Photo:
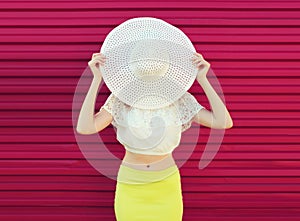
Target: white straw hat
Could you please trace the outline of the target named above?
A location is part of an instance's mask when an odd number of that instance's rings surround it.
[[[123,102],[131,106],[144,109],[150,109],[161,108],[170,104],[178,99],[190,88],[194,81],[198,71],[190,59],[196,51],[192,43],[186,35],[178,28],[160,19],[149,17],[138,17],[127,20],[116,27],[106,36],[100,51],[107,58],[104,66],[100,66],[100,70],[104,81],[111,92]]]

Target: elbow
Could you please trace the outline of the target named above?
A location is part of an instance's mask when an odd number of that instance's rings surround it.
[[[78,126],[76,128],[76,132],[83,135],[88,135],[97,133],[98,132],[94,130],[96,129],[87,128],[83,128]]]
[[[219,123],[218,122],[216,126],[214,126],[214,128],[219,129],[228,129],[233,127],[233,122],[231,118],[228,120],[225,121],[227,122],[223,122],[223,121]]]
[[[83,118],[79,118],[77,122],[76,128],[76,132],[80,134],[86,135],[93,134],[97,133],[97,130],[95,126],[95,119]]]
[[[76,129],[76,132],[80,134],[85,135],[95,134],[97,132],[95,131],[88,130]]]
[[[233,122],[231,118],[230,119],[226,121],[226,125],[225,125],[224,129],[228,129],[233,127]]]
[[[225,121],[223,129],[228,129],[233,127],[233,121],[229,113],[227,111],[227,116],[225,117]]]
[[[233,122],[232,122],[226,126],[225,129],[229,129],[233,127]]]
[[[89,134],[87,130],[83,130],[83,129],[77,127],[76,130],[76,132],[80,134],[85,135]]]

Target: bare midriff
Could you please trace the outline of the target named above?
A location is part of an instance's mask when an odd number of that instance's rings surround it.
[[[155,162],[162,159],[167,157],[167,156],[171,154],[157,155],[151,155],[139,154],[131,152],[127,150],[126,149],[125,155],[123,159],[125,161],[129,163],[145,164]]]

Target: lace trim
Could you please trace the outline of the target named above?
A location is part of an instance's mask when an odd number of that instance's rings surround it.
[[[187,91],[183,96],[176,101],[170,105],[165,107],[152,110],[144,109],[134,108],[124,103],[118,99],[115,95],[111,93],[104,104],[100,109],[105,108],[113,117],[112,125],[116,127],[120,125],[124,126],[150,128],[161,127],[164,123],[165,126],[174,125],[182,125],[182,132],[186,130],[191,127],[192,122],[192,118],[204,107],[200,104],[198,102],[194,96]]]

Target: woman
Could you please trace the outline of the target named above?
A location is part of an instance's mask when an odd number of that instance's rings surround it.
[[[178,221],[182,220],[183,208],[180,174],[171,153],[165,154],[142,154],[130,151],[127,147],[126,152],[119,170],[114,203],[116,217],[118,221],[133,221],[138,220],[146,221],[163,220]],[[104,55],[100,53],[94,53],[88,64],[94,76],[92,83],[82,107],[80,113],[77,127],[77,131],[82,134],[91,134],[99,132],[108,126],[113,120],[113,116],[106,102],[97,114],[93,113],[98,87],[102,80],[102,74],[99,67],[105,64],[106,59]],[[199,53],[195,53],[191,61],[199,70],[196,78],[198,82],[204,90],[212,107],[212,111],[202,108],[192,119],[193,122],[212,128],[221,129],[231,128],[233,123],[228,110],[210,84],[206,77],[210,65]]]

